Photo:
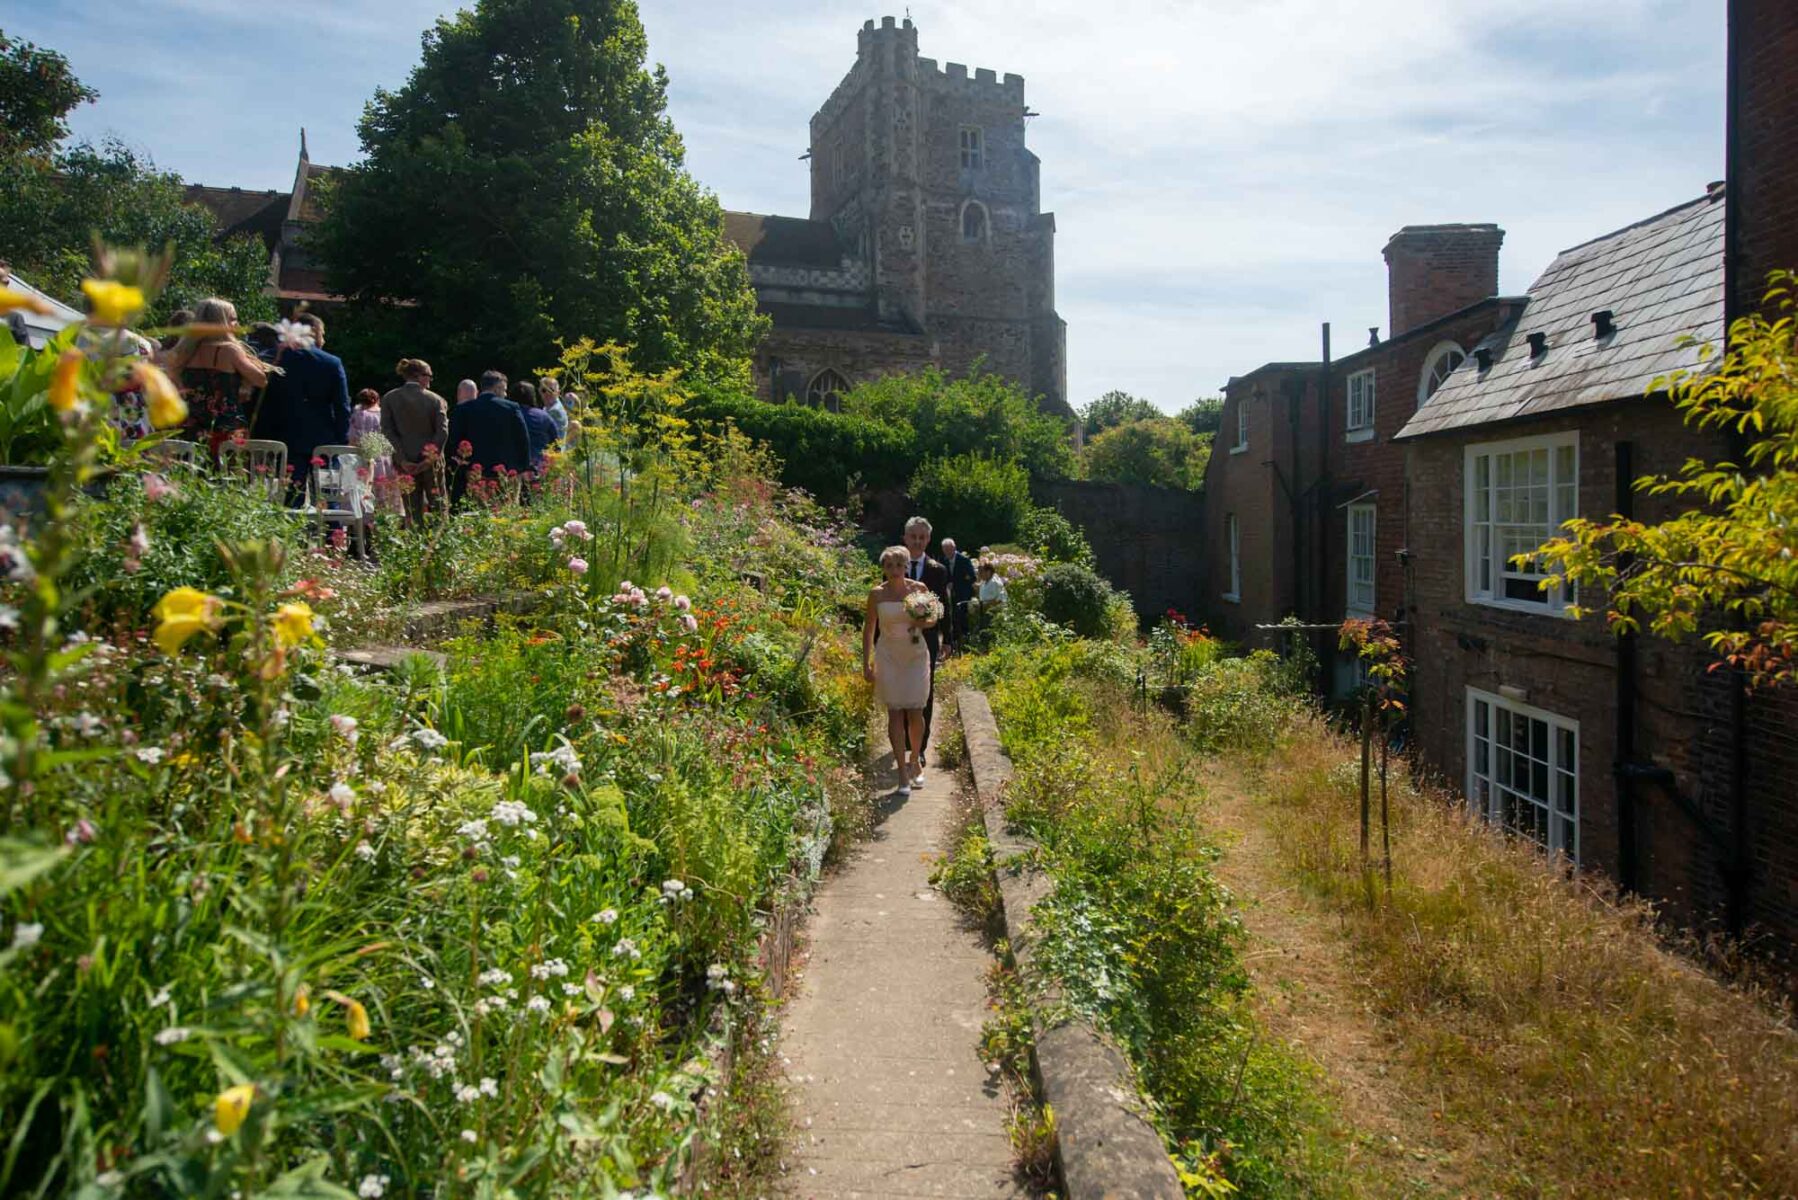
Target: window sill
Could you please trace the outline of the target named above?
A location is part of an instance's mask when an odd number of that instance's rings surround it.
[[[1351,607],[1345,611],[1345,619],[1362,620],[1370,620],[1374,619],[1376,614],[1374,608],[1369,608],[1365,610],[1358,610]]]
[[[1553,605],[1546,603],[1535,603],[1474,595],[1467,598],[1468,603],[1481,606],[1548,617],[1559,620],[1572,620],[1572,616],[1567,610],[1565,605]]]
[[[1223,593],[1220,598],[1225,602],[1233,604],[1241,604],[1240,594],[1236,593]]]
[[[1230,446],[1229,454],[1239,454],[1246,453],[1250,447],[1246,444]]]
[[[1375,436],[1375,430],[1371,427],[1346,431],[1344,440],[1348,443],[1362,443],[1372,441]]]

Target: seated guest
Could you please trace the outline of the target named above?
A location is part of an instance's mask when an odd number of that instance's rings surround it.
[[[313,345],[304,347],[282,345],[274,363],[282,372],[270,382],[264,404],[274,408],[281,435],[288,448],[289,470],[296,481],[306,479],[316,446],[346,444],[349,437],[351,406],[345,369],[340,358],[324,350],[325,332],[323,320],[310,313],[303,313],[292,319],[311,330]]]
[[[444,483],[443,469],[449,422],[448,408],[443,398],[428,388],[434,376],[429,362],[409,357],[399,361],[395,370],[405,382],[381,397],[381,432],[392,445],[392,465],[397,474],[413,481],[406,495],[407,521],[413,524],[421,522],[427,513],[441,509]]]
[[[531,469],[530,437],[521,408],[505,397],[508,380],[502,372],[488,369],[481,377],[479,394],[470,401],[456,406],[449,418],[447,451],[451,472],[450,499],[453,507],[467,488],[470,472],[478,469],[489,476],[504,472],[520,475]]]
[[[270,372],[236,336],[237,312],[230,302],[217,297],[205,299],[195,306],[193,324],[204,328],[196,334],[183,335],[168,353],[165,369],[183,392],[189,411],[185,437],[206,444],[215,458],[218,446],[228,438],[246,434],[249,423],[243,402],[245,389],[263,388]]]
[[[540,476],[543,472],[545,452],[561,438],[551,417],[541,406],[542,402],[536,390],[529,382],[520,381],[512,385],[510,399],[521,408],[529,437],[531,469]]]
[[[992,610],[1003,605],[1007,599],[1005,582],[988,562],[981,561],[978,566],[977,571],[980,582],[978,594],[978,599],[983,613],[988,613]]]

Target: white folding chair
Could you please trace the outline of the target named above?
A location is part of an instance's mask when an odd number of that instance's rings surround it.
[[[253,487],[260,486],[275,504],[284,504],[288,485],[287,468],[287,448],[284,442],[262,439],[227,439],[219,445],[218,454],[223,473],[241,476]]]
[[[200,446],[197,442],[178,439],[164,439],[147,448],[144,452],[145,457],[153,459],[171,467],[178,466],[191,469],[198,467]]]
[[[309,485],[309,509],[315,520],[322,540],[328,526],[344,527],[348,532],[358,559],[366,559],[366,526],[372,499],[368,480],[363,478],[364,466],[358,448],[347,445],[321,445],[314,448]]]

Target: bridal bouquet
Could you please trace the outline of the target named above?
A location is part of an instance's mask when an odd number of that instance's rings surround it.
[[[910,592],[904,601],[904,611],[913,622],[924,623],[936,622],[942,618],[944,611],[941,601],[932,593],[927,591]],[[911,641],[915,643],[920,642],[920,628],[918,624],[914,624],[911,629]]]

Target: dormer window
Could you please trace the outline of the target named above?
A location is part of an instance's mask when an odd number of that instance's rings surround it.
[[[1420,374],[1418,393],[1418,404],[1423,404],[1439,389],[1452,371],[1467,359],[1467,353],[1458,345],[1450,340],[1438,344],[1430,353]]]
[[[982,128],[977,126],[964,126],[960,129],[959,142],[960,167],[964,170],[981,170],[984,166],[984,137]]]

